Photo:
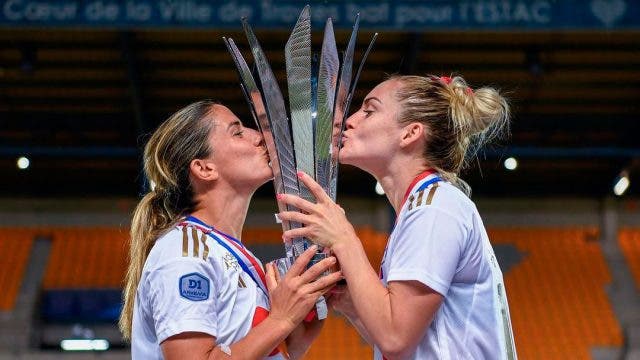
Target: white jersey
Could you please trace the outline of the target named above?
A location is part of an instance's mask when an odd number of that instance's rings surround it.
[[[170,337],[185,332],[199,332],[208,334],[216,338],[216,343],[230,345],[245,337],[249,330],[268,315],[269,305],[268,297],[242,264],[242,259],[233,254],[239,249],[217,241],[230,242],[221,233],[213,232],[216,237],[207,234],[211,228],[190,223],[181,223],[159,238],[153,246],[145,263],[135,299],[132,328],[131,351],[132,359],[163,359],[160,343]],[[269,359],[283,359],[276,348]],[[252,256],[247,250],[243,249],[246,254]]]
[[[433,180],[437,175],[429,175],[414,185],[397,219],[395,227],[389,239],[381,267],[381,278],[385,286],[392,281],[418,281],[444,296],[443,302],[437,311],[433,320],[410,359],[437,359],[441,360],[458,359],[512,359],[516,357],[507,302],[502,275],[482,221],[474,204],[467,196],[450,183]],[[376,347],[374,353],[374,359],[383,359],[380,350]],[[427,181],[432,184],[421,189]]]

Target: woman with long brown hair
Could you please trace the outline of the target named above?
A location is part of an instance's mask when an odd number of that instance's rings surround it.
[[[200,101],[181,109],[164,122],[152,135],[144,150],[144,170],[152,188],[138,204],[132,220],[130,260],[124,292],[124,306],[120,320],[120,327],[125,338],[131,339],[132,357],[142,359],[217,359],[231,356],[245,359],[282,358],[285,353],[277,346],[286,340],[290,357],[298,358],[304,354],[320,330],[321,322],[301,323],[320,295],[327,291],[340,277],[340,272],[317,279],[319,275],[335,263],[335,258],[328,258],[305,271],[306,265],[313,255],[314,247],[305,252],[281,280],[272,264],[267,264],[265,273],[260,262],[242,243],[240,239],[250,200],[257,188],[273,177],[259,132],[244,127],[240,121],[228,108],[210,101]]]
[[[367,340],[375,345],[375,359],[512,359],[516,356],[502,274],[477,209],[469,197],[469,186],[458,177],[461,171],[480,146],[495,135],[508,130],[509,108],[506,100],[493,88],[470,89],[462,77],[412,76],[394,76],[375,87],[365,98],[361,108],[348,118],[339,161],[364,169],[379,181],[397,215],[379,271],[373,269],[353,228],[342,211],[309,176],[301,173],[300,178],[315,194],[317,205],[291,195],[279,195],[282,201],[304,211],[279,213],[280,219],[302,222],[306,227],[285,231],[285,238],[305,236],[322,245],[330,248],[338,259],[347,283],[347,290],[335,293],[330,300],[336,309],[344,313]]]

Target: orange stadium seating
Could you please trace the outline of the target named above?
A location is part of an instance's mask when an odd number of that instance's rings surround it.
[[[496,228],[489,231],[493,246],[512,245],[524,254],[520,262],[504,273],[516,343],[520,359],[590,359],[590,348],[601,346],[622,347],[622,333],[603,288],[612,279],[597,241],[597,227],[578,228]],[[10,228],[0,231],[0,253],[4,257],[0,264],[0,286],[5,289],[0,298],[0,310],[10,310],[13,306],[34,237],[39,233],[52,239],[52,245],[43,285],[44,290],[84,288],[121,288],[125,269],[127,250],[127,230],[115,228],[58,228],[34,230]],[[371,358],[372,351],[345,319],[331,314],[321,334],[308,353],[308,359],[339,358]],[[622,229],[620,236],[620,245],[638,281],[640,273],[640,229]],[[356,229],[375,270],[379,265],[388,235],[365,227]],[[254,228],[244,230],[243,239],[250,244],[281,244],[281,230],[276,228]]]
[[[597,238],[597,228],[558,228],[550,229],[528,228],[491,229],[490,236],[493,244],[511,244],[526,255],[522,261],[505,274],[505,280],[517,350],[521,359],[591,359],[590,348],[601,346],[621,347],[622,343],[621,327],[614,316],[611,305],[605,293],[604,286],[612,280],[598,243],[592,240]]]
[[[78,288],[121,288],[126,267],[128,250],[127,246],[128,229],[91,227],[93,228],[56,228],[51,230],[52,238],[52,245],[43,285],[43,289]]]
[[[0,311],[10,311],[14,308],[16,300],[32,246],[34,238],[38,232],[34,229],[22,228],[0,228],[0,289],[3,289],[0,293]]]
[[[622,228],[619,234],[619,246],[624,255],[628,265],[635,279],[636,288],[640,290],[640,228]]]
[[[43,284],[44,289],[71,288],[118,288],[122,286],[122,281],[126,270],[128,247],[128,229],[110,228],[97,228],[54,228],[47,231],[52,240],[52,246],[46,273]],[[246,229],[243,233],[243,240],[251,244],[267,244],[282,245],[282,232],[280,228],[265,227]],[[357,231],[364,243],[372,245],[366,247],[367,253],[374,264],[379,265],[386,240],[386,235],[376,232],[369,228],[361,228]]]
[[[248,244],[273,245],[279,245],[283,246],[282,233],[282,228],[278,227],[256,227],[252,228],[245,228],[243,231],[242,238],[243,242]]]
[[[314,360],[327,359],[369,359],[373,358],[373,349],[360,337],[355,328],[351,326],[346,318],[331,314],[325,322],[323,329],[319,336],[314,342],[305,358]]]
[[[521,262],[504,274],[518,354],[521,359],[591,359],[590,349],[599,346],[621,347],[623,335],[604,291],[604,286],[610,282],[610,274],[598,244],[592,240],[597,239],[597,228],[503,228],[489,230],[493,245],[512,245],[525,255]],[[308,359],[336,358],[336,354],[345,359],[358,358],[371,358],[371,348],[363,342],[355,330],[341,317],[330,315],[323,331],[308,353]],[[374,269],[379,267],[388,235],[366,227],[356,229]],[[280,230],[247,229],[243,239],[265,243],[280,243]],[[636,239],[635,246],[635,263],[640,265],[640,247]]]

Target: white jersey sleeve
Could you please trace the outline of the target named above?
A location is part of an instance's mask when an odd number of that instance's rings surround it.
[[[209,263],[198,258],[186,258],[174,258],[159,266],[150,273],[147,279],[148,299],[156,331],[158,344],[170,337],[185,332],[201,332],[217,337],[218,325],[215,289],[215,273]]]
[[[463,243],[467,237],[468,231],[461,222],[453,215],[438,207],[432,206],[421,206],[403,213],[394,232],[396,235],[392,245],[393,254],[389,260],[388,274],[386,278],[386,282],[415,280],[420,282],[444,296],[446,295],[456,271],[464,247]]]

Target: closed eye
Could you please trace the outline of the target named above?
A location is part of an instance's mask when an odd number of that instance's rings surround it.
[[[243,127],[241,122],[239,120],[235,120],[237,121],[234,121],[228,125],[227,131],[232,132],[233,136],[239,136],[241,137],[244,131],[243,132]]]

